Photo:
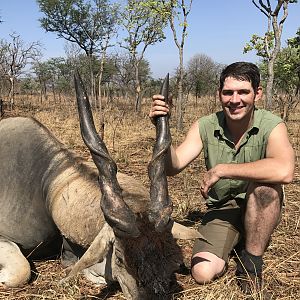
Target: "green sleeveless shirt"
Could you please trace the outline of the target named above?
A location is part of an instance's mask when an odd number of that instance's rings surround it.
[[[271,132],[279,123],[284,122],[280,118],[265,110],[255,108],[253,121],[252,125],[242,139],[239,149],[236,150],[234,144],[226,133],[225,117],[223,111],[218,112],[208,116],[203,117],[199,119],[199,130],[203,145],[204,157],[207,170],[208,170],[221,163],[243,163],[256,161],[265,158],[268,138]],[[207,206],[219,206],[231,199],[245,199],[248,183],[247,181],[228,179],[220,179],[209,191],[207,202]]]

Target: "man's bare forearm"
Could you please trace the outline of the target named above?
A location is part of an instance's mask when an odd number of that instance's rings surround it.
[[[167,152],[165,163],[166,173],[166,175],[171,176],[173,176],[179,173],[180,172],[179,165],[176,153],[175,148],[171,145]]]
[[[204,198],[208,198],[208,193],[210,189],[218,180],[222,179],[232,179],[266,183],[288,184],[293,180],[294,172],[294,166],[293,159],[287,160],[285,163],[276,159],[272,158],[267,158],[253,162],[237,164],[219,164],[214,167],[204,174],[200,187],[201,187],[201,192]]]
[[[217,173],[220,178],[236,179],[260,182],[271,183],[276,183],[285,184],[289,183],[293,180],[294,172],[294,164],[292,159],[288,160],[284,162],[279,161],[273,158],[267,158],[253,162],[238,164],[220,164],[215,167]]]

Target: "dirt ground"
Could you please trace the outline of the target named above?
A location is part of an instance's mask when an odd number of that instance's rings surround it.
[[[300,299],[300,239],[299,235],[300,219],[300,203],[299,199],[300,189],[299,159],[300,153],[300,115],[298,111],[293,113],[288,125],[290,137],[297,155],[295,179],[292,184],[285,187],[286,198],[281,222],[274,234],[270,245],[265,255],[264,276],[267,288],[274,293],[274,299],[295,300]],[[147,172],[147,164],[150,160],[155,136],[155,131],[147,116],[148,105],[146,102],[141,115],[137,116],[134,112],[124,108],[121,104],[105,108],[105,142],[120,171],[129,174],[142,181],[148,187],[149,183]],[[58,259],[44,262],[33,262],[32,281],[23,288],[7,290],[0,290],[0,299],[20,299],[24,300],[43,299],[125,299],[122,294],[117,284],[109,287],[95,287],[79,275],[68,285],[63,286],[59,285],[59,280],[65,275]],[[190,300],[199,299],[233,299],[245,299],[236,285],[234,260],[230,259],[228,272],[221,278],[212,283],[201,286],[195,284],[189,273],[190,260],[193,242],[187,242],[179,241],[184,256],[185,266],[175,275],[179,286],[172,292],[172,299]],[[173,216],[176,221],[187,224],[195,228],[200,221],[200,216],[205,210],[204,200],[200,197],[199,182],[204,169],[202,156],[179,175],[168,179],[170,195],[174,205],[174,211]],[[90,160],[90,156],[83,143],[80,136],[78,121],[74,105],[58,105],[54,106],[43,107],[16,108],[14,112],[6,112],[5,117],[13,115],[32,115],[46,125],[59,139],[86,159]],[[187,108],[183,133],[178,133],[175,129],[174,119],[171,119],[171,129],[174,144],[178,144],[182,139],[190,124],[200,116],[208,113],[209,106],[203,99],[203,104],[191,105]],[[98,115],[96,114],[95,119],[97,124]]]

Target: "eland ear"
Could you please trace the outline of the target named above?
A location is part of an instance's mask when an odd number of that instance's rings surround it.
[[[66,277],[60,282],[65,282],[69,279],[77,274],[83,270],[97,263],[102,261],[106,256],[109,249],[109,245],[114,241],[115,237],[112,228],[107,224],[105,224],[99,233],[84,254],[74,265],[67,268],[66,271]]]
[[[175,239],[180,239],[187,240],[192,239],[196,239],[198,238],[207,241],[207,240],[201,233],[196,230],[185,226],[178,223],[174,222],[172,228],[172,234]]]

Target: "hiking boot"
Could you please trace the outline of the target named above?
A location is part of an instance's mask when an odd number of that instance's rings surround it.
[[[264,288],[262,276],[260,273],[259,275],[248,272],[246,270],[243,272],[239,272],[237,269],[236,275],[237,279],[237,283],[241,290],[246,296],[246,300],[270,300],[274,299],[273,294],[269,293],[265,287]]]
[[[262,270],[263,262],[262,257],[256,256],[251,254],[245,250],[242,250],[239,257],[238,257],[236,274],[237,278],[237,282],[240,288],[244,294],[248,296],[247,299],[267,300],[272,299],[272,294],[268,293],[266,289],[263,285],[262,274]]]
[[[266,289],[263,285],[263,281],[261,276],[257,276],[254,274],[249,274],[244,273],[242,274],[237,274],[237,282],[242,292],[246,295],[246,299],[250,300],[254,299],[259,300],[270,300],[274,299],[272,294],[266,290]]]

